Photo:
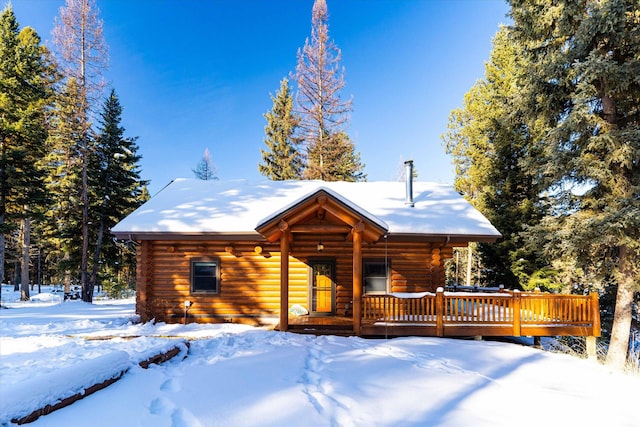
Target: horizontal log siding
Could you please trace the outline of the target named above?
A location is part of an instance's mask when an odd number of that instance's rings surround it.
[[[180,322],[184,311],[184,301],[189,300],[194,303],[188,312],[190,320],[215,321],[230,320],[237,321],[239,316],[254,320],[262,317],[277,316],[279,310],[280,280],[280,257],[278,245],[270,245],[260,242],[231,243],[227,242],[194,242],[154,241],[151,253],[153,259],[152,278],[152,298],[157,320]],[[220,276],[219,293],[214,295],[190,294],[190,273],[191,259],[211,257],[220,259]],[[307,291],[307,266],[291,258],[290,265],[290,303],[306,305]],[[262,253],[256,253],[254,248],[259,245],[263,248]]]
[[[151,259],[150,254],[151,242],[147,241],[142,241],[136,252],[136,263],[137,267],[136,274],[136,313],[138,313],[142,322],[147,322],[154,317],[154,313],[151,304],[148,302],[152,300],[151,289]]]
[[[146,283],[139,295],[145,295],[144,305],[138,304],[138,312],[145,311],[148,319],[155,318],[159,321],[176,322],[182,321],[185,299],[194,302],[188,312],[190,321],[237,320],[241,317],[255,319],[264,316],[276,317],[280,310],[280,262],[279,243],[269,244],[264,242],[186,241],[154,241],[143,242],[138,253],[138,277],[139,285]],[[452,245],[443,247],[429,243],[407,243],[389,242],[387,247],[382,243],[363,246],[363,258],[383,260],[386,256],[391,262],[391,292],[412,292],[433,291],[444,284],[444,258],[452,256]],[[303,241],[294,241],[291,245],[289,272],[289,305],[298,304],[309,307],[308,282],[309,276],[308,261],[314,259],[329,259],[336,261],[336,315],[350,315],[352,304],[352,246],[350,241],[323,241],[326,249],[321,254],[316,251],[317,241],[310,239]],[[205,257],[220,258],[220,293],[215,295],[192,295],[190,291],[190,260]],[[259,245],[263,251],[259,254],[253,249]]]

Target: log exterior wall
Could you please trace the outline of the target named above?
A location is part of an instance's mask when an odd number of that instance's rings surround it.
[[[259,323],[267,318],[277,320],[280,310],[280,246],[278,242],[272,244],[264,241],[245,241],[241,242],[186,240],[141,241],[137,256],[137,311],[144,322],[153,319],[166,322],[182,322],[184,317],[184,300],[192,301],[193,305],[189,308],[187,321],[213,322],[218,321]],[[362,251],[363,260],[388,260],[390,264],[391,292],[412,292],[435,291],[438,286],[444,286],[444,261],[452,256],[453,245],[440,243],[390,242],[379,242],[372,245],[364,244]],[[309,308],[309,269],[307,262],[315,259],[334,260],[336,265],[336,315],[350,316],[352,307],[353,254],[351,241],[324,241],[325,249],[321,254],[316,251],[317,240],[291,241],[289,264],[289,305],[299,304]],[[214,295],[191,294],[190,277],[191,260],[206,257],[220,259],[220,274],[219,293]]]

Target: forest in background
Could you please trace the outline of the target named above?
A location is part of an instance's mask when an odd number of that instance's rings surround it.
[[[512,25],[502,26],[494,37],[491,55],[485,66],[485,76],[465,94],[463,106],[450,114],[449,133],[443,136],[447,152],[453,156],[456,169],[455,187],[485,215],[504,236],[496,245],[480,244],[478,250],[482,267],[481,281],[524,289],[538,288],[551,292],[600,292],[604,331],[608,345],[607,362],[621,367],[627,356],[631,328],[638,333],[637,304],[640,286],[640,3],[636,0],[578,1],[510,0]]]
[[[71,286],[80,286],[82,300],[91,302],[96,285],[115,296],[135,283],[135,249],[131,242],[117,242],[110,234],[111,227],[147,199],[146,182],[140,178],[138,147],[135,138],[126,136],[121,124],[123,108],[114,88],[106,88],[102,76],[108,65],[108,49],[102,34],[103,25],[94,2],[69,0],[56,19],[51,50],[41,42],[40,36],[29,26],[21,27],[8,3],[0,17],[0,278],[20,287],[23,301],[29,299],[30,285],[44,283],[62,283],[68,293]]]
[[[523,289],[539,288],[551,292],[600,292],[606,342],[611,338],[609,362],[618,365],[624,362],[637,315],[640,263],[640,10],[638,0],[578,1],[510,0],[512,24],[499,28],[483,76],[466,94],[462,107],[450,113],[450,130],[442,139],[456,166],[456,188],[497,227],[504,237],[496,244],[481,244],[473,248],[474,284]],[[135,137],[127,137],[121,123],[122,108],[114,88],[106,88],[102,79],[108,53],[95,0],[68,0],[56,20],[52,50],[44,46],[33,29],[19,26],[9,4],[0,17],[0,277],[22,287],[23,298],[29,298],[29,283],[54,282],[81,286],[83,300],[91,302],[96,285],[117,293],[135,285],[135,242],[119,242],[110,237],[110,228],[149,197],[140,170]],[[327,1],[315,0],[312,11],[311,35],[299,51],[296,70],[281,80],[278,92],[270,97],[274,107],[263,116],[267,122],[259,170],[267,179],[365,180],[364,166],[346,130],[353,101],[340,96],[345,84],[340,51],[329,36]],[[207,150],[194,172],[199,179],[216,179],[211,157]]]

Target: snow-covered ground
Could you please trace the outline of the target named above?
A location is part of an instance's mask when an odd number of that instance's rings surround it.
[[[4,285],[2,294],[4,309],[0,309],[0,425],[11,425],[9,421],[129,368],[119,381],[67,407],[37,419],[31,426],[194,426],[574,426],[640,426],[640,377],[611,372],[595,362],[508,343],[428,338],[372,339],[304,336],[237,325],[176,325],[135,323],[134,301],[62,302],[59,296],[42,293],[27,303],[15,302],[16,296]],[[142,370],[138,362],[177,345],[183,354],[167,362]]]

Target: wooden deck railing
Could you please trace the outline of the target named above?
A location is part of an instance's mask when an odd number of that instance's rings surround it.
[[[474,335],[497,336],[548,336],[561,335],[584,336],[600,336],[600,321],[598,295],[594,292],[587,296],[516,292],[480,293],[444,292],[441,288],[435,293],[391,295],[367,295],[363,297],[362,318],[363,334],[373,334],[455,336]]]

